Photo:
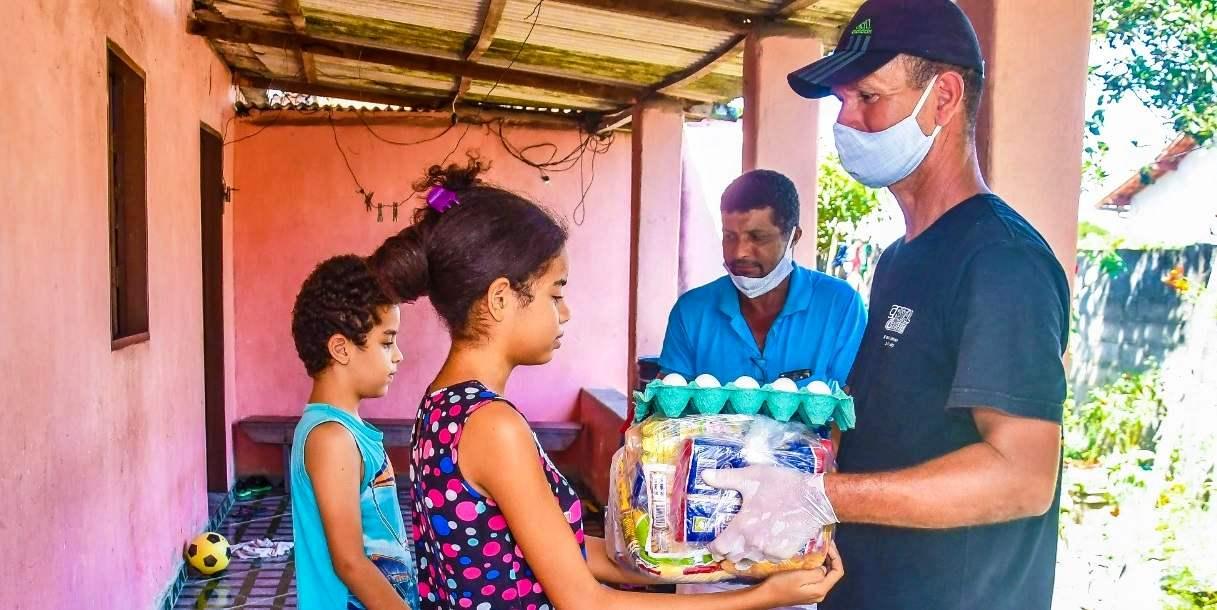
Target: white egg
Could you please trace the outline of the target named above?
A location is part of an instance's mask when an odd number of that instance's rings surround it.
[[[693,382],[698,386],[704,388],[716,388],[721,386],[720,382],[713,375],[707,374],[700,374]]]
[[[661,380],[663,384],[671,386],[687,386],[688,384],[687,380],[681,375],[677,373],[670,373]]]
[[[759,389],[759,385],[757,381],[749,376],[744,375],[738,378],[734,381],[734,385],[739,388],[746,389]]]
[[[773,389],[784,392],[796,392],[798,389],[794,381],[788,378],[783,377],[775,380],[772,384]]]
[[[810,393],[828,395],[832,393],[829,385],[823,381],[815,380],[810,383],[806,388],[806,391]]]

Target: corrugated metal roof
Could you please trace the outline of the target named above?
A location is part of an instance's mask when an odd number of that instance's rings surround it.
[[[854,0],[821,0],[791,16],[791,22],[802,23],[836,29],[839,37],[839,31],[852,17],[861,3]],[[830,37],[831,39],[825,41],[826,47],[835,47],[837,37]]]
[[[481,0],[412,0],[408,1],[392,0],[300,0],[301,9],[306,16],[323,11],[335,14],[348,14],[358,17],[410,24],[465,34],[473,33],[477,25],[479,10],[481,6]]]
[[[597,9],[558,3],[544,2],[539,9],[540,16],[529,40],[530,45],[567,50],[577,53],[656,64],[678,68],[689,65],[731,38],[732,34]],[[530,14],[537,5],[536,0],[508,0],[495,37],[518,42],[523,40],[531,25]]]
[[[631,0],[612,5],[626,8],[607,10],[584,5],[609,6],[586,0],[522,0],[195,0],[195,21],[219,27],[223,32],[208,31],[215,49],[244,82],[332,94],[337,90],[357,100],[362,90],[378,101],[397,95],[405,105],[451,100],[464,83],[463,97],[477,103],[494,89],[488,101],[524,107],[551,107],[606,111],[621,109],[623,100],[644,96],[715,57],[739,38],[738,22],[733,32],[714,29],[719,21],[672,18],[687,6],[690,12],[757,15],[757,25],[771,21],[791,0]],[[664,90],[665,95],[686,99],[689,105],[727,101],[742,94],[743,59],[738,47],[695,79]],[[785,21],[808,28],[832,47],[837,34],[863,0],[818,0]],[[449,72],[460,67],[437,70],[428,57],[463,60],[482,30],[483,15],[492,1],[504,3],[494,34],[475,63],[484,66],[478,78],[461,79]],[[355,44],[364,49],[386,49],[411,54],[388,65],[366,60],[349,46],[326,48],[327,41]],[[657,17],[653,8],[661,3],[671,11]],[[300,13],[292,16],[290,7],[298,5]],[[508,65],[513,73],[504,79]]]
[[[688,0],[688,4],[693,4],[710,7],[737,11],[761,15],[769,11],[780,8],[787,3],[782,0]]]
[[[242,112],[257,111],[321,111],[407,113],[435,113],[437,108],[427,105],[412,106],[378,103],[334,97],[317,96],[277,90],[252,89],[241,87],[242,97],[237,106]],[[553,116],[579,117],[587,112],[582,109],[554,106],[488,103],[477,102],[472,106],[489,110],[524,112]],[[439,111],[448,111],[440,107]]]

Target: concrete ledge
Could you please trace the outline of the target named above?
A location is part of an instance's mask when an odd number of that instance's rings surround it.
[[[291,447],[295,428],[300,416],[254,416],[245,418],[237,422],[237,428],[256,443],[278,445],[282,446],[284,482],[285,489],[289,488]],[[529,422],[543,448],[548,452],[561,452],[570,448],[580,434],[581,424],[576,422]],[[414,418],[400,419],[370,418],[366,420],[382,432],[386,448],[411,446]]]

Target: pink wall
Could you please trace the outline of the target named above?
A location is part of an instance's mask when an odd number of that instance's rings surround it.
[[[981,166],[990,186],[1030,220],[1049,242],[1071,281],[1076,264],[1077,212],[1080,191],[1087,66],[1093,8],[1091,0],[1060,2],[1053,0],[959,0],[960,5],[974,22],[986,61],[986,88],[977,132]]]
[[[377,222],[375,213],[367,213],[334,143],[334,135],[323,115],[312,115],[312,125],[288,124],[309,116],[286,117],[236,146],[235,251],[237,417],[297,414],[308,395],[310,381],[295,354],[290,334],[290,309],[298,287],[312,267],[325,257],[344,252],[370,253],[383,239],[407,226],[407,210],[398,222]],[[508,389],[509,396],[535,421],[571,419],[579,390],[584,387],[625,388],[630,181],[630,143],[628,134],[619,134],[609,153],[596,158],[596,178],[586,201],[586,218],[582,226],[570,225],[571,284],[566,293],[574,316],[566,328],[567,338],[554,361],[545,366],[518,370]],[[405,199],[411,192],[409,185],[451,150],[465,128],[463,124],[436,141],[404,148],[378,141],[363,124],[348,121],[336,129],[359,181],[380,200]],[[422,303],[403,308],[401,346],[405,358],[389,396],[367,403],[363,412],[370,417],[412,417],[422,394],[445,357],[450,341],[430,306]],[[579,199],[579,170],[552,174],[547,186],[536,171],[507,155],[497,138],[474,126],[451,159],[463,162],[465,150],[477,150],[493,164],[487,179],[533,198],[569,219]],[[575,130],[509,126],[504,130],[515,147],[552,141],[565,155],[579,140]],[[281,455],[274,447],[259,447],[237,432],[237,466],[241,472],[279,472]],[[436,133],[443,127],[413,119],[371,126],[383,138],[412,142]],[[252,135],[263,126],[239,120],[236,136]],[[585,164],[590,178],[590,152]]]
[[[200,120],[220,129],[231,108],[229,75],[203,42],[183,32],[189,0],[0,2],[0,22],[8,25],[0,66],[5,95],[0,96],[0,182],[4,188],[0,212],[0,361],[6,380],[0,399],[0,425],[8,434],[0,449],[0,486],[7,500],[0,506],[0,536],[7,551],[0,556],[0,609],[148,608],[163,591],[180,563],[182,543],[206,522],[198,160]],[[109,313],[106,38],[125,51],[146,73],[150,303],[150,342],[111,352]]]
[[[805,235],[795,247],[795,260],[814,266],[816,258],[817,198],[817,133],[820,102],[803,98],[790,89],[786,76],[823,55],[823,43],[805,30],[780,26],[757,31],[747,37],[744,58],[743,170],[769,169],[781,172],[795,183],[800,199],[800,223]]]
[[[631,279],[627,294],[631,304],[628,321],[628,331],[633,340],[625,357],[633,388],[634,364],[637,357],[659,355],[670,311],[679,295],[682,157],[684,115],[682,106],[672,100],[656,99],[639,104],[634,108],[632,124],[632,141],[631,208],[634,216],[630,228],[634,262],[630,267]]]

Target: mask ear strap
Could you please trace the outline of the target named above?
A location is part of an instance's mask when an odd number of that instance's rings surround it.
[[[920,112],[932,91],[938,75],[937,74],[932,77],[914,109],[913,114],[915,115]]]
[[[910,116],[916,120],[916,118],[922,110],[932,91],[938,75],[936,74],[931,79]],[[930,135],[930,137],[934,137],[938,134],[942,127],[941,125],[935,124],[934,130]]]

